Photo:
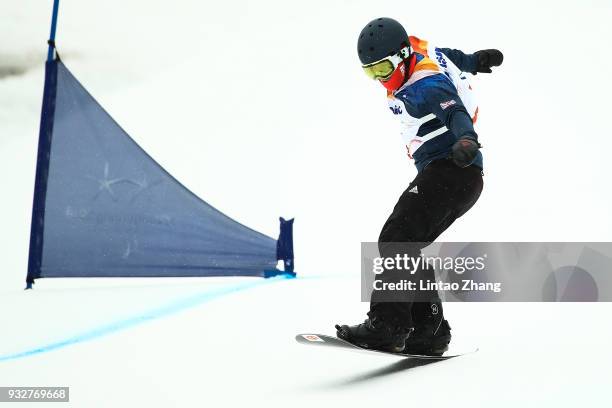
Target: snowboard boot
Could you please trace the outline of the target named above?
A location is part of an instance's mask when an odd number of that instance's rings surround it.
[[[443,316],[441,302],[431,302],[427,303],[417,303],[413,304],[412,313],[412,318],[415,326],[407,340],[403,353],[410,354],[440,356],[447,350],[451,339],[451,330],[450,326]]]
[[[406,328],[390,324],[376,317],[370,317],[360,324],[352,326],[344,325],[336,325],[337,333],[337,337],[360,347],[377,350],[396,352],[400,352],[404,349],[410,330]]]

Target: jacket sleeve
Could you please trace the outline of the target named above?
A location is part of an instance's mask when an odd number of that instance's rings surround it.
[[[445,76],[441,74],[424,79],[424,83],[420,90],[422,97],[427,109],[433,113],[458,139],[468,137],[477,140],[478,136],[474,129],[472,120],[467,111],[455,88]]]
[[[466,72],[476,72],[478,65],[478,57],[473,54],[466,54],[460,50],[447,48],[439,48],[439,50],[453,62],[461,71]]]

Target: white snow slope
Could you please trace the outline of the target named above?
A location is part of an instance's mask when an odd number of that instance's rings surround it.
[[[535,407],[611,406],[609,303],[561,304],[508,303],[448,304],[445,309],[457,339],[481,348],[474,354],[417,368],[393,357],[313,349],[293,342],[294,334],[305,331],[333,333],[333,323],[361,321],[368,305],[359,301],[359,242],[376,240],[381,225],[415,172],[405,157],[394,118],[388,111],[383,89],[362,74],[356,55],[356,34],[373,17],[392,16],[403,22],[411,33],[438,44],[468,51],[494,47],[503,50],[506,60],[494,73],[473,78],[481,106],[478,128],[485,154],[485,191],[477,205],[440,238],[451,241],[611,241],[612,199],[609,188],[611,143],[609,127],[612,4],[608,1],[444,1],[413,3],[402,1],[231,1],[217,2],[141,0],[61,1],[57,45],[67,66],[137,142],[188,187],[225,213],[266,234],[277,235],[277,216],[295,216],[296,264],[300,279],[269,281],[249,279],[183,279],[41,280],[34,291],[24,292],[34,171],[51,1],[0,1],[0,299],[0,386],[70,386],[73,407],[308,406],[315,404],[358,407],[386,406]]]

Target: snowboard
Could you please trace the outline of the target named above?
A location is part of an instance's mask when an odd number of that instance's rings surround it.
[[[354,351],[358,351],[368,353],[374,353],[390,355],[406,358],[420,359],[439,360],[444,360],[475,352],[479,349],[471,349],[459,350],[451,348],[441,356],[424,355],[408,354],[368,349],[355,345],[337,337],[320,334],[298,334],[295,338],[298,343],[323,347],[336,348]]]

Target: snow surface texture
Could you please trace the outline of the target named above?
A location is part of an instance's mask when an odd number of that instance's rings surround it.
[[[70,385],[72,407],[144,406],[310,406],[315,403],[363,406],[400,404],[414,406],[609,406],[612,329],[607,322],[612,308],[609,304],[452,304],[445,307],[456,337],[481,347],[476,354],[416,368],[397,358],[308,348],[295,343],[293,335],[306,331],[333,333],[333,323],[362,320],[368,305],[359,303],[359,242],[376,240],[379,229],[415,172],[404,155],[395,121],[385,104],[384,90],[361,73],[355,51],[356,36],[367,20],[384,15],[402,20],[411,33],[441,45],[470,51],[493,47],[503,50],[507,60],[493,75],[478,75],[473,81],[480,98],[479,132],[485,157],[485,191],[478,204],[440,238],[457,241],[610,241],[612,200],[609,187],[611,146],[607,122],[612,86],[609,80],[612,6],[609,1],[425,2],[416,7],[401,1],[270,2],[246,1],[211,2],[146,0],[81,2],[61,0],[57,45],[67,66],[137,142],[184,184],[222,211],[251,227],[275,237],[278,215],[294,216],[298,279],[265,281],[249,279],[40,280],[34,291],[24,292],[37,137],[51,1],[0,2],[0,253],[4,265],[0,274],[0,386]]]

